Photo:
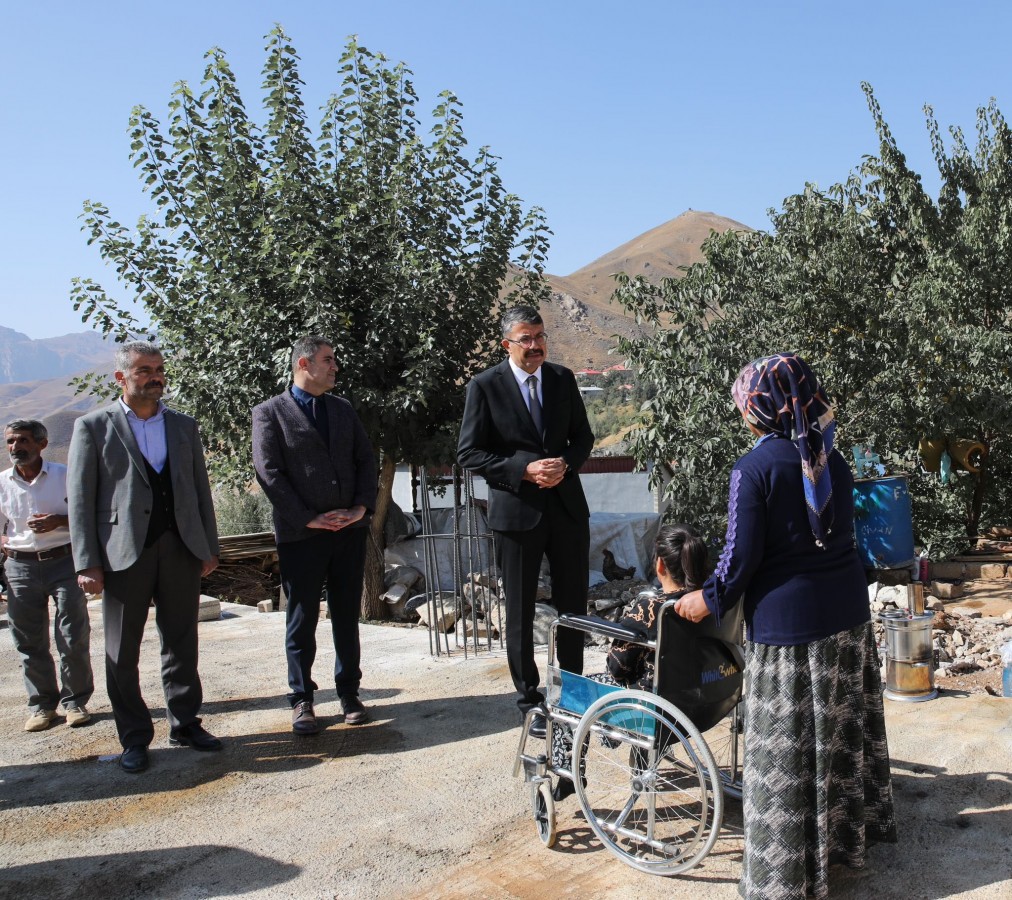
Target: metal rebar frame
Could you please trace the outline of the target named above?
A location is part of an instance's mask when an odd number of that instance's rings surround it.
[[[496,605],[497,622],[491,622],[491,611],[485,601],[486,633],[484,641],[479,637],[477,604],[472,599],[470,613],[471,636],[464,625],[466,596],[463,587],[469,580],[472,585],[470,593],[474,597],[474,575],[483,575],[488,586],[486,594],[498,593],[497,582],[493,576],[494,550],[494,535],[489,531],[479,532],[479,515],[474,500],[474,476],[454,466],[449,477],[441,476],[431,478],[426,466],[419,469],[422,532],[426,603],[429,611],[428,621],[430,653],[437,656],[452,653],[449,634],[436,624],[443,622],[451,599],[455,622],[462,622],[460,630],[454,629],[454,648],[463,651],[466,660],[470,649],[476,654],[481,650],[503,649],[502,601]],[[449,532],[435,533],[431,503],[430,488],[440,483],[452,487],[453,499],[461,498],[461,505],[452,508],[452,525]],[[452,592],[441,590],[439,583],[439,556],[436,545],[437,540],[449,541],[453,584]],[[497,642],[492,637],[493,623],[499,634]],[[467,527],[461,528],[461,515]]]

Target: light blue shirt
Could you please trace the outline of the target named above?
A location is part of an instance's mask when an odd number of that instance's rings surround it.
[[[157,414],[147,419],[140,419],[120,397],[119,402],[126,414],[128,422],[142,454],[151,466],[159,473],[164,469],[167,458],[167,446],[164,415],[166,408],[163,403],[159,402]]]
[[[526,380],[533,375],[536,380],[539,401],[544,408],[542,381],[542,377],[541,366],[533,373],[528,373],[515,364],[511,358],[508,360],[511,369],[521,389],[521,393],[528,410],[530,409],[530,395]]]

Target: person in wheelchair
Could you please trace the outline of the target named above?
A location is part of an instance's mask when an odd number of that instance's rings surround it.
[[[709,573],[707,548],[701,537],[691,526],[684,524],[662,526],[655,541],[655,569],[662,592],[642,592],[619,622],[622,626],[642,633],[645,639],[657,640],[658,616],[666,600],[676,599],[688,591],[700,589]],[[654,653],[649,647],[616,639],[612,643],[606,659],[608,671],[587,676],[596,681],[625,688],[637,688],[650,692],[655,689]],[[552,761],[555,766],[570,770],[573,750],[573,734],[569,728],[561,724],[553,728]],[[575,784],[567,779],[560,779],[554,790],[555,800],[561,800],[575,792]]]

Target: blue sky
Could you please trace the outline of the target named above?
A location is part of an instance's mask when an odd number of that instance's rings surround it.
[[[434,107],[438,91],[451,88],[463,102],[465,132],[473,148],[488,143],[499,156],[506,187],[546,211],[554,235],[548,270],[563,275],[687,209],[710,210],[762,229],[768,225],[766,211],[811,181],[825,187],[844,178],[877,144],[859,82],[870,81],[902,149],[931,187],[934,170],[921,107],[930,102],[942,126],[959,125],[972,134],[976,108],[992,98],[1012,117],[1012,71],[1007,63],[1012,4],[1000,2],[710,2],[580,2],[512,0],[508,3],[306,0],[132,2],[9,4],[5,14],[3,138],[0,142],[0,324],[39,338],[85,329],[67,299],[72,276],[93,276],[116,294],[115,276],[85,243],[78,218],[84,199],[102,201],[127,224],[150,207],[128,158],[127,120],[132,106],[142,103],[162,119],[175,81],[200,82],[206,50],[216,45],[226,50],[250,111],[259,110],[264,34],[280,20],[299,52],[307,106],[314,111],[338,87],[337,62],[348,35],[357,34],[362,45],[410,66],[423,109]]]

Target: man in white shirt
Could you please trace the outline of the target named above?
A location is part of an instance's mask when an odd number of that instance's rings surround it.
[[[78,584],[72,556],[68,519],[66,466],[41,459],[48,442],[47,430],[39,420],[16,420],[5,425],[5,443],[14,467],[0,473],[0,520],[6,532],[4,545],[10,631],[21,662],[31,715],[25,725],[26,732],[46,731],[57,716],[57,707],[62,703],[68,724],[77,727],[91,720],[86,705],[94,692],[93,675],[90,660],[90,623],[85,595]],[[55,602],[53,636],[60,659],[60,681],[49,646],[49,599]]]

